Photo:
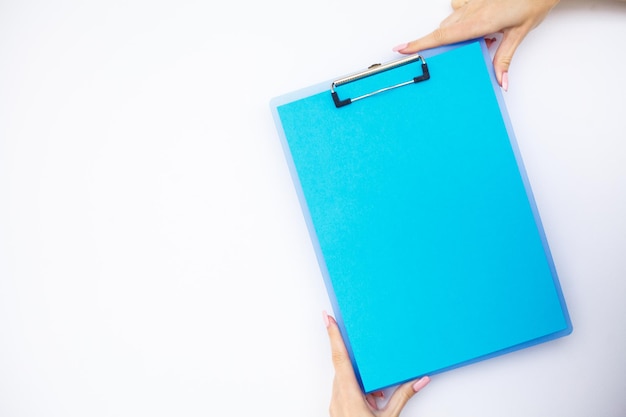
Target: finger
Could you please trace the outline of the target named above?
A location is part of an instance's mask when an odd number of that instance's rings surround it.
[[[494,55],[493,63],[496,76],[498,83],[502,86],[505,91],[508,89],[508,73],[515,51],[520,44],[527,33],[517,28],[505,32],[499,45]]]
[[[395,417],[399,416],[402,410],[410,398],[423,388],[430,382],[430,377],[425,376],[416,381],[413,381],[403,384],[392,394],[385,408],[384,413],[384,417]]]
[[[327,330],[330,342],[331,348],[332,361],[336,374],[342,378],[350,376],[356,381],[351,361],[338,326],[334,318],[328,315],[324,312],[325,323],[327,323]]]
[[[416,40],[410,42],[404,45],[400,45],[394,48],[394,51],[404,54],[410,54],[427,49],[485,36],[493,32],[490,28],[483,28],[478,26],[470,20],[463,20],[447,26],[442,26],[425,36]]]
[[[428,376],[424,376],[415,382],[412,386],[413,391],[416,393],[418,392],[425,387],[430,383],[430,379]]]

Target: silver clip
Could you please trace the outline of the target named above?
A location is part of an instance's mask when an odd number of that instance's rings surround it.
[[[425,59],[419,55],[414,55],[383,64],[373,64],[365,70],[334,81],[331,85],[331,94],[335,103],[336,107],[342,107],[353,102],[390,90],[429,79],[430,77],[427,65]],[[413,79],[380,89],[354,98],[340,99],[334,88],[396,68],[412,63],[421,59],[422,75],[413,78]]]

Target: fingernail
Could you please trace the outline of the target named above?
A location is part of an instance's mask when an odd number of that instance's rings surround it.
[[[508,72],[503,72],[502,77],[502,87],[504,91],[508,91],[509,82],[508,77]]]
[[[430,378],[428,376],[424,376],[414,383],[412,387],[414,391],[416,393],[422,389],[430,382]]]
[[[324,323],[326,328],[328,328],[330,324],[330,321],[327,312],[325,310],[322,312]]]
[[[404,44],[400,44],[394,47],[393,50],[394,52],[398,52],[408,47],[408,43],[402,43]]]

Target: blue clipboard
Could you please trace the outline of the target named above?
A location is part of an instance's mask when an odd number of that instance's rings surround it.
[[[570,334],[572,327],[561,288],[504,103],[484,41],[478,40],[428,51],[423,55],[375,66],[343,78],[275,98],[270,104],[333,309],[364,393],[375,391],[425,375],[431,375]]]

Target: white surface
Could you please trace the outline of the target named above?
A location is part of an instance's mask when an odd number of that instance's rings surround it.
[[[270,98],[395,57],[390,48],[432,30],[449,12],[448,2],[297,2],[281,0],[235,2],[179,1],[3,1],[0,5],[0,416],[272,415],[326,416],[333,373],[320,311],[330,308],[268,107]],[[506,99],[572,316],[575,332],[566,338],[433,377],[432,384],[408,404],[403,416],[616,417],[626,416],[626,214],[626,56],[626,3],[563,1],[522,44],[514,60]]]

